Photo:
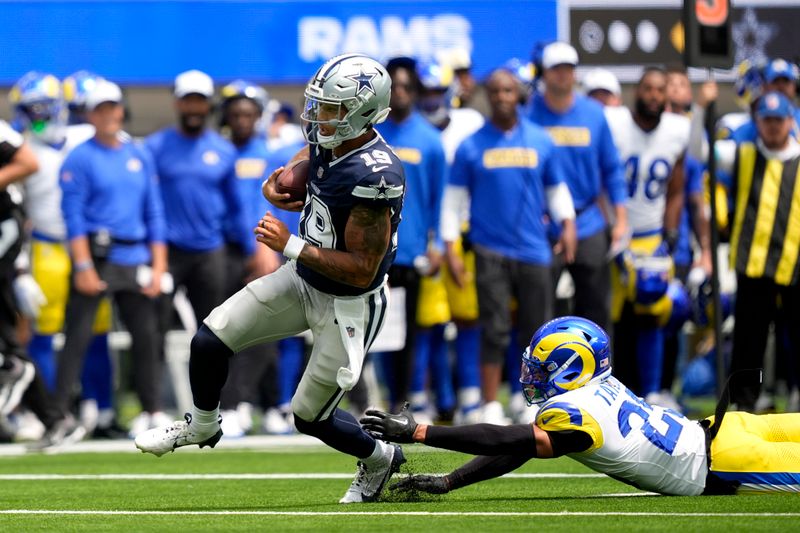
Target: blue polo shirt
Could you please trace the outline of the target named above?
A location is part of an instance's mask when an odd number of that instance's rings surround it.
[[[153,162],[148,151],[138,144],[127,142],[117,147],[109,147],[91,139],[73,149],[62,164],[60,175],[60,184],[62,191],[62,208],[69,240],[104,230],[113,238],[131,242],[121,244],[112,242],[108,262],[130,266],[149,263],[151,259],[149,243],[165,241],[165,226],[164,211],[159,191]]]
[[[564,152],[558,150],[545,130],[521,117],[513,130],[504,132],[489,122],[462,143],[457,150],[449,175],[449,184],[467,187],[470,194],[470,238],[473,243],[512,259],[533,264],[547,265],[551,263],[552,255],[545,227],[546,201],[545,188],[565,182]]]
[[[532,99],[528,111],[530,119],[548,131],[562,157],[565,167],[566,181],[573,198],[577,215],[576,225],[578,239],[585,239],[605,229],[607,224],[598,202],[600,196],[604,191],[613,205],[625,204],[627,197],[625,174],[601,105],[588,97],[576,94],[571,108],[562,113],[556,113],[550,110],[541,94],[537,93]]]
[[[250,222],[240,200],[235,171],[236,151],[232,144],[213,131],[206,129],[197,137],[187,137],[172,126],[148,136],[144,142],[153,155],[159,180],[166,216],[168,243],[190,252],[206,252],[219,248],[225,241],[224,220],[230,218],[238,229],[238,242],[246,254],[252,254],[255,245]]]
[[[437,241],[441,204],[446,178],[447,166],[439,129],[435,128],[417,112],[414,112],[401,123],[388,120],[378,126],[378,130],[402,162],[406,178],[406,192],[403,208],[403,222],[398,229],[398,244],[397,253],[394,263],[401,266],[412,266],[415,257],[425,254],[430,237]]]

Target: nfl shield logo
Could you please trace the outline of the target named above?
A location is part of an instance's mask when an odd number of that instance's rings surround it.
[[[355,331],[354,327],[346,326],[346,328],[345,328],[347,333],[350,338],[353,338],[355,334]]]

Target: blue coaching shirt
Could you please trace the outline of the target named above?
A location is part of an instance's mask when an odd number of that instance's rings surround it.
[[[564,154],[558,150],[545,130],[521,117],[512,131],[504,132],[489,122],[474,134],[463,141],[457,150],[450,172],[449,184],[468,188],[470,195],[470,239],[473,243],[515,260],[542,265],[550,264],[552,256],[544,221],[546,210],[545,188],[564,182]]]
[[[394,264],[409,267],[413,266],[414,257],[425,254],[430,237],[437,241],[442,198],[446,180],[447,165],[439,131],[415,111],[408,118],[399,124],[390,119],[379,125],[378,129],[397,156],[402,162],[406,178],[406,193],[403,209],[403,222],[398,233],[398,247]]]
[[[369,292],[381,284],[394,259],[397,246],[397,231],[400,220],[405,190],[405,181],[402,163],[378,134],[363,146],[334,160],[331,151],[318,145],[311,145],[308,192],[300,223],[300,235],[306,242],[319,247],[347,251],[345,240],[345,228],[352,209],[359,204],[378,208],[388,206],[391,214],[391,239],[373,282],[365,289],[337,282],[298,262],[297,273],[312,286],[320,291],[339,296],[352,296]]]
[[[578,239],[585,239],[605,229],[608,225],[597,201],[604,189],[612,204],[617,205],[625,203],[627,198],[626,181],[624,171],[601,105],[593,100],[580,94],[575,94],[573,106],[563,113],[555,113],[549,109],[542,95],[537,93],[532,99],[529,110],[529,119],[546,129],[563,156],[567,183],[574,202],[577,216],[576,225]]]
[[[240,201],[235,173],[236,151],[232,145],[215,132],[206,129],[196,138],[184,136],[174,126],[155,133],[146,138],[145,143],[153,155],[159,177],[167,224],[167,241],[181,249],[192,252],[207,252],[220,247],[224,244],[223,220],[228,217],[234,220],[239,229],[239,237],[237,241],[248,256],[254,251],[255,241],[252,232],[252,225]]]
[[[63,163],[60,174],[60,183],[62,190],[62,209],[67,229],[68,239],[89,235],[100,230],[107,230],[113,238],[132,242],[123,244],[111,243],[108,260],[113,263],[130,266],[149,263],[151,259],[149,243],[165,241],[165,226],[164,211],[158,188],[154,165],[149,153],[138,144],[127,142],[118,147],[109,147],[90,139],[73,149]]]
[[[263,195],[261,186],[263,182],[269,175],[269,153],[266,143],[266,138],[261,135],[254,135],[246,144],[240,147],[235,147],[237,154],[235,165],[236,186],[239,200],[250,228],[254,228],[264,215],[270,205]],[[241,245],[241,230],[238,219],[233,217],[225,217],[224,222],[224,228],[225,238],[227,242]]]

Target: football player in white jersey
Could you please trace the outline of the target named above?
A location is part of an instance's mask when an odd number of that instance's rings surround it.
[[[457,388],[457,410],[454,415],[454,423],[477,422],[480,417],[479,341],[477,291],[475,281],[475,256],[462,237],[453,244],[454,253],[460,257],[464,265],[464,275],[458,280],[446,263],[442,267],[442,275],[426,280],[429,285],[443,283],[445,290],[440,292],[438,285],[420,293],[419,315],[432,315],[435,309],[441,309],[440,295],[445,292],[450,315],[457,328],[458,335],[455,341],[456,364],[454,369]],[[417,63],[417,71],[420,82],[420,93],[417,105],[419,112],[433,125],[441,131],[441,139],[448,167],[453,163],[456,150],[461,142],[483,126],[485,118],[478,111],[465,107],[455,107],[453,101],[456,97],[457,83],[453,69],[446,63],[429,61]],[[469,213],[462,213],[462,236],[467,233]]]
[[[670,495],[733,494],[739,492],[800,492],[800,414],[756,415],[740,412],[724,413],[724,403],[715,417],[695,422],[676,412],[646,403],[611,375],[609,336],[590,320],[577,317],[561,317],[548,322],[537,330],[523,356],[521,379],[528,402],[542,406],[534,423],[509,426],[483,424],[455,427],[418,425],[409,413],[391,414],[371,409],[361,421],[366,429],[387,440],[400,443],[421,442],[431,446],[477,455],[475,459],[444,476],[414,475],[399,482],[394,488],[435,493],[444,493],[480,481],[497,477],[516,469],[532,458],[552,458],[566,455],[597,471],[640,489]]]
[[[90,125],[67,125],[67,111],[60,81],[51,74],[33,71],[24,75],[12,88],[9,98],[15,109],[16,119],[39,163],[39,170],[24,181],[24,205],[31,227],[30,261],[32,275],[43,291],[46,301],[40,308],[32,324],[33,334],[27,348],[38,367],[49,389],[54,387],[56,362],[52,337],[63,329],[70,279],[71,263],[65,243],[66,229],[61,208],[61,189],[59,185],[59,172],[64,159],[71,149],[94,135],[94,127]],[[108,368],[101,386],[90,386],[84,383],[84,390],[108,390],[102,399],[92,399],[91,406],[81,410],[88,414],[83,420],[89,433],[94,430],[98,417],[102,417],[104,427],[110,426],[114,417],[112,392],[113,382],[106,336],[111,324],[111,309],[108,301],[104,301],[98,311],[94,327],[96,337],[89,350],[87,364],[97,375],[98,369]],[[67,85],[74,100],[79,92],[73,85]]]
[[[630,252],[619,256],[621,269],[613,278],[612,315],[615,325],[616,356],[628,362],[617,367],[626,371],[623,377],[637,392],[653,401],[661,388],[663,345],[663,307],[668,304],[666,293],[674,268],[669,257],[677,240],[680,217],[684,203],[684,160],[689,138],[690,123],[688,118],[664,111],[667,101],[667,75],[661,68],[648,68],[637,85],[635,106],[630,114],[614,114],[609,126],[626,169],[629,197],[627,207],[632,236]]]

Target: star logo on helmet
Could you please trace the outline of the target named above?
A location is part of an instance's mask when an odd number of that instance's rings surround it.
[[[377,76],[377,72],[370,74],[364,73],[363,69],[359,69],[359,73],[348,76],[346,78],[350,79],[357,83],[356,95],[360,95],[362,91],[366,90],[376,95],[376,92],[371,81]]]

